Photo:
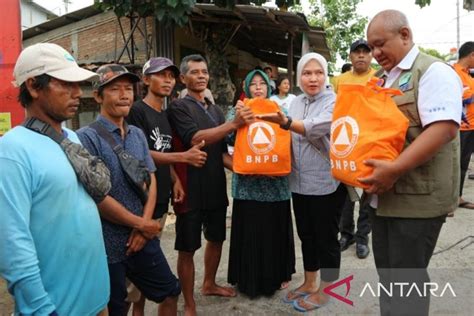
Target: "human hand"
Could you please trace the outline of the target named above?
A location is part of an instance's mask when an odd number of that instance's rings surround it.
[[[255,116],[250,107],[246,106],[243,102],[239,100],[236,105],[235,114],[234,120],[233,121],[237,128],[241,127],[241,126],[250,124],[255,121]]]
[[[374,159],[369,159],[363,162],[366,166],[373,167],[373,172],[370,176],[363,178],[358,178],[357,180],[364,184],[371,185],[365,191],[370,194],[381,194],[387,191],[392,188],[395,182],[397,181],[401,174],[396,167],[395,163],[390,161],[386,161]]]
[[[179,179],[177,177],[174,183],[172,188],[173,192],[173,202],[178,204],[183,202],[184,201],[185,193],[181,183]]]
[[[195,167],[202,167],[205,163],[207,159],[207,153],[201,150],[205,145],[205,141],[203,139],[200,143],[195,145],[185,152],[186,158],[187,163]]]
[[[236,109],[240,109],[244,107],[245,107],[245,105],[243,101],[242,100],[238,100],[236,103],[235,107]]]
[[[279,111],[275,113],[260,114],[256,115],[256,118],[259,119],[277,124],[282,125],[286,124],[288,119],[287,118],[285,114],[281,111]]]
[[[142,219],[142,223],[138,230],[142,233],[145,238],[150,239],[154,238],[157,235],[161,232],[162,228],[159,222],[155,220],[151,219]]]
[[[129,240],[128,238],[127,244],[128,250],[127,248],[126,254],[127,256],[133,253],[140,251],[145,245],[147,241],[147,240],[139,231],[134,229],[130,235]]]

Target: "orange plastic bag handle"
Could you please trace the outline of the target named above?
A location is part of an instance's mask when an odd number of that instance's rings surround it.
[[[376,92],[379,93],[381,92],[388,95],[394,95],[392,96],[399,95],[403,95],[403,93],[399,90],[398,89],[386,88],[379,86],[378,84],[380,80],[379,78],[373,77],[368,81],[366,86]]]

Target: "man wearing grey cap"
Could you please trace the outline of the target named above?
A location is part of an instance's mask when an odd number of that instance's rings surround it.
[[[181,291],[179,282],[173,274],[161,249],[159,240],[156,236],[160,229],[160,224],[152,219],[156,200],[156,182],[154,174],[156,169],[148,149],[146,138],[140,129],[125,122],[125,118],[129,113],[134,94],[133,84],[141,79],[137,76],[129,72],[124,66],[116,64],[102,65],[97,71],[100,79],[94,87],[94,98],[100,105],[100,114],[94,123],[78,131],[78,135],[86,148],[95,155],[101,157],[111,171],[112,187],[107,197],[99,205],[110,276],[111,292],[108,308],[111,315],[126,315],[128,309],[126,283],[126,277],[149,299],[160,304],[159,309],[160,315],[175,315],[178,295]],[[134,168],[131,181],[129,168],[132,164],[131,158],[139,162],[139,167]],[[151,231],[143,228],[142,220],[156,228]],[[134,177],[142,173],[151,181],[143,181]],[[129,165],[124,165],[123,158],[132,157],[127,159]],[[147,188],[145,195],[143,183]]]
[[[127,118],[127,122],[140,128],[144,133],[147,139],[151,155],[157,167],[158,190],[157,204],[155,209],[154,218],[161,218],[168,208],[170,191],[173,191],[173,202],[182,202],[184,192],[180,181],[177,177],[171,164],[176,163],[187,163],[196,167],[200,167],[205,163],[207,154],[199,149],[204,146],[204,142],[196,145],[187,151],[183,152],[172,152],[172,132],[167,113],[164,108],[165,98],[170,95],[176,83],[176,79],[179,75],[179,70],[170,59],[162,57],[154,57],[144,64],[143,71],[143,83],[147,91],[144,99],[134,103]]]
[[[164,226],[168,209],[170,193],[172,196],[172,203],[182,203],[185,194],[182,185],[173,168],[173,163],[185,163],[200,168],[206,161],[207,153],[200,150],[204,145],[204,141],[183,152],[172,152],[172,132],[165,107],[165,98],[170,96],[179,75],[179,70],[170,59],[162,57],[153,57],[143,65],[143,82],[146,92],[145,98],[134,103],[126,120],[130,124],[139,127],[146,136],[151,155],[157,168],[155,173],[157,181],[157,199],[153,219],[160,219],[160,225]],[[144,302],[143,295],[140,302],[134,304],[134,312],[140,310],[143,315]]]
[[[109,278],[101,226],[96,204],[77,177],[73,168],[62,148],[50,137],[22,126],[17,126],[0,138],[0,203],[1,207],[0,234],[0,273],[7,281],[9,291],[15,298],[15,314],[26,315],[95,315],[105,311],[109,297]],[[97,75],[79,67],[74,59],[66,50],[55,44],[42,43],[30,46],[21,52],[14,69],[15,85],[20,88],[19,101],[25,109],[28,120],[36,119],[76,144],[80,142],[74,131],[61,127],[61,123],[76,115],[82,93],[79,83],[86,80],[96,79]]]
[[[341,247],[341,251],[348,249],[354,243],[356,243],[356,254],[358,258],[363,259],[369,255],[368,236],[371,230],[368,215],[369,205],[360,206],[359,210],[359,214],[357,222],[357,231],[355,231],[354,216],[354,211],[355,203],[347,197],[341,216],[340,225],[341,237],[339,241]],[[335,78],[333,85],[335,91],[337,94],[338,88],[341,84],[358,84],[365,85],[371,77],[375,75],[375,70],[370,67],[372,56],[371,51],[365,39],[358,39],[351,44],[350,51],[350,58],[352,66],[352,70],[346,72]]]

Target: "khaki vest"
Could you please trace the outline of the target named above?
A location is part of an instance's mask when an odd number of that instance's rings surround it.
[[[459,195],[460,175],[460,144],[458,135],[455,139],[444,145],[434,157],[424,164],[408,172],[399,178],[391,190],[379,196],[378,203],[377,215],[390,217],[413,218],[431,218],[441,216],[456,209]],[[411,73],[411,78],[402,96],[394,96],[393,99],[401,111],[409,120],[409,126],[406,137],[404,148],[408,147],[423,130],[417,106],[419,80],[431,64],[439,60],[420,52],[414,62],[411,69],[402,71],[400,77],[392,84],[391,88],[399,89],[400,79],[406,74]]]

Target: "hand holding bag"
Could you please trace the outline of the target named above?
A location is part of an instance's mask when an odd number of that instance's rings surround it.
[[[288,175],[291,171],[291,135],[290,131],[282,129],[278,124],[267,122],[257,118],[252,124],[241,127],[237,131],[233,157],[233,168],[235,173],[239,174],[250,175],[283,176]],[[245,99],[244,104],[250,107],[254,114],[261,114],[274,113],[280,110],[278,104],[268,99],[253,98],[255,99]]]

